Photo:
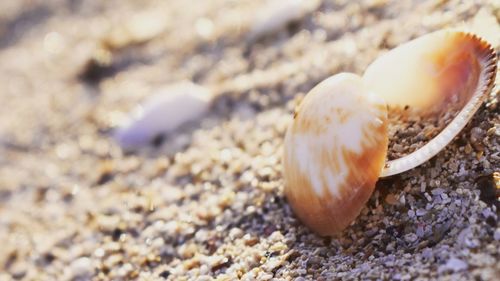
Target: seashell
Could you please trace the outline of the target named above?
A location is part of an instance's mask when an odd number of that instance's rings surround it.
[[[322,235],[330,235],[347,227],[358,215],[372,193],[376,182],[384,166],[388,143],[387,124],[387,112],[385,103],[374,95],[364,86],[361,78],[353,74],[343,73],[332,76],[320,83],[308,93],[297,110],[293,121],[286,134],[284,144],[284,177],[286,184],[286,195],[297,216],[308,226]]]
[[[291,0],[287,1],[277,0],[270,0],[260,10],[256,12],[256,17],[249,33],[249,38],[251,42],[262,37],[275,32],[284,27],[289,23],[293,21],[298,20],[315,10],[320,6],[321,2],[320,0]]]
[[[344,229],[356,218],[373,191],[378,178],[403,172],[422,164],[440,151],[454,138],[473,116],[490,91],[494,83],[496,71],[496,54],[489,44],[473,34],[458,31],[446,30],[428,34],[395,48],[373,62],[362,77],[352,74],[344,73],[333,76],[320,83],[307,94],[298,109],[285,137],[284,144],[283,172],[285,181],[285,193],[295,213],[302,222],[321,235],[332,235]],[[388,141],[387,107],[408,106],[415,107],[422,116],[430,114],[442,114],[454,107],[459,111],[452,121],[433,139],[419,149],[401,158],[385,163]]]
[[[409,106],[418,110],[423,117],[433,114],[442,115],[448,111],[455,110],[459,112],[452,122],[433,139],[416,151],[399,159],[388,162],[382,176],[388,176],[400,173],[413,168],[427,161],[444,148],[462,130],[478,109],[493,87],[496,73],[496,54],[490,45],[475,35],[457,30],[441,30],[423,36],[401,45],[385,54],[369,65],[364,74],[363,79],[367,87],[393,107],[402,106]]]
[[[187,122],[195,120],[207,112],[210,107],[213,96],[211,91],[203,87],[190,82],[180,82],[164,88],[155,94],[135,110],[134,117],[130,118],[126,123],[119,128],[114,137],[121,147],[127,150],[136,149],[148,145],[155,136],[162,134],[171,132]]]

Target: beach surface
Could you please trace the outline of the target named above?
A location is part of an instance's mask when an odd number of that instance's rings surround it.
[[[362,73],[371,61],[397,45],[435,30],[463,25],[482,27],[485,34],[496,32],[500,15],[499,1],[395,1],[375,0],[353,1],[318,1],[317,6],[278,28],[255,29],[266,2],[261,0],[230,1],[36,0],[1,1],[0,6],[0,231],[0,280],[421,280],[500,280],[500,209],[495,174],[500,172],[500,123],[497,87],[492,92],[467,127],[438,155],[414,170],[378,181],[376,190],[356,221],[337,237],[320,237],[304,226],[295,216],[285,198],[281,160],[284,132],[300,99],[321,80],[340,72]],[[186,79],[217,92],[216,99],[203,117],[153,139],[150,144],[134,151],[125,151],[115,142],[114,133],[136,107],[159,89]],[[426,122],[413,124],[409,130],[393,130],[394,139],[430,131]],[[405,141],[391,155],[412,145]]]

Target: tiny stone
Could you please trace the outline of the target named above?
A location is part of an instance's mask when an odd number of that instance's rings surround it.
[[[470,248],[474,249],[479,247],[480,246],[480,242],[476,239],[467,239],[466,238],[465,243],[468,248]]]
[[[268,270],[266,271],[271,271],[278,267],[282,265],[283,261],[283,259],[279,257],[274,257],[270,259],[265,263],[267,264],[264,264],[263,269]]]
[[[245,242],[245,245],[250,246],[252,246],[258,243],[259,241],[259,239],[257,237],[253,236],[249,235],[251,234],[246,234],[243,238]]]
[[[426,182],[424,181],[421,182],[420,191],[422,193],[424,193],[426,189]]]
[[[494,127],[492,127],[487,130],[487,135],[490,136],[494,135],[496,131],[496,128]]]
[[[418,238],[418,236],[417,235],[413,233],[408,233],[410,234],[405,235],[405,241],[412,243],[416,241]]]
[[[482,129],[478,127],[473,127],[471,131],[471,140],[473,141],[477,141],[481,139],[483,134],[483,130]]]
[[[165,279],[169,277],[170,273],[168,270],[164,270],[166,271],[162,271],[159,275],[161,277]]]
[[[426,259],[430,259],[433,255],[433,253],[431,249],[429,248],[425,248],[422,252],[422,257],[424,257]]]
[[[400,196],[399,200],[401,204],[405,205],[406,202],[404,194]]]
[[[271,280],[273,278],[273,274],[262,272],[261,271],[257,278],[258,280],[262,280],[266,281],[267,280]]]
[[[415,217],[415,211],[411,210],[408,211],[408,216],[411,218]]]
[[[432,198],[427,192],[425,193],[424,194],[425,198],[430,202],[432,202]]]
[[[430,192],[434,195],[440,195],[445,191],[441,188],[436,188],[434,189]]]
[[[496,227],[497,223],[496,218],[493,216],[487,216],[485,220],[487,224],[493,227]]]
[[[404,147],[401,144],[397,143],[393,145],[392,148],[394,151],[398,152],[402,152],[404,151]]]
[[[445,266],[446,268],[456,272],[460,271],[465,270],[468,268],[468,264],[465,262],[457,258],[450,258],[447,262]]]
[[[421,238],[424,237],[424,228],[420,226],[418,228],[417,226],[416,232],[417,236]]]
[[[483,216],[484,217],[486,218],[491,216],[495,216],[495,213],[492,212],[490,208],[485,208],[487,209],[482,210],[482,212],[481,212]]]
[[[472,152],[472,148],[470,144],[467,144],[464,149],[464,151],[466,154],[470,154]]]
[[[94,251],[94,255],[99,258],[102,258],[105,254],[105,250],[103,248],[99,248]]]
[[[388,194],[385,198],[385,202],[390,205],[396,205],[398,202],[397,198],[395,194]]]
[[[243,232],[240,228],[232,228],[229,233],[229,235],[230,239],[234,240],[242,237],[244,233]]]
[[[416,215],[420,217],[421,216],[425,215],[427,212],[426,210],[421,209],[417,209],[416,214]]]
[[[500,241],[500,228],[497,228],[494,233],[494,238],[496,241]]]
[[[74,277],[78,276],[82,277],[85,276],[89,276],[93,271],[93,267],[92,263],[90,259],[86,257],[82,257],[77,259],[71,263],[70,268],[72,273]]]
[[[491,175],[486,175],[479,177],[476,181],[477,188],[480,190],[480,198],[481,200],[489,205],[494,205],[497,200],[497,194],[496,196],[497,190],[496,185],[494,177],[494,174],[489,174]]]

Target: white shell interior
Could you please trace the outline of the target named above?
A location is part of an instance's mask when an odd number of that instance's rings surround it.
[[[386,177],[404,172],[414,168],[424,163],[437,154],[454,139],[467,124],[479,108],[492,88],[494,83],[496,72],[496,54],[489,44],[474,35],[467,34],[471,40],[477,40],[479,44],[484,44],[485,54],[478,54],[483,56],[477,59],[481,65],[480,76],[478,80],[478,84],[469,100],[464,106],[453,120],[435,137],[423,146],[415,151],[401,158],[393,160],[387,162],[382,172],[381,177]]]

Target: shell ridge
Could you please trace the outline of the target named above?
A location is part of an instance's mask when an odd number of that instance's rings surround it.
[[[325,80],[309,91],[299,108],[296,116],[285,137],[285,157],[284,162],[285,192],[294,211],[301,221],[322,235],[331,235],[348,226],[360,212],[373,190],[377,179],[384,163],[385,152],[387,148],[387,116],[385,104],[377,99],[359,99],[367,92],[360,77],[353,74],[338,74]],[[373,134],[381,134],[385,136],[378,137]]]

